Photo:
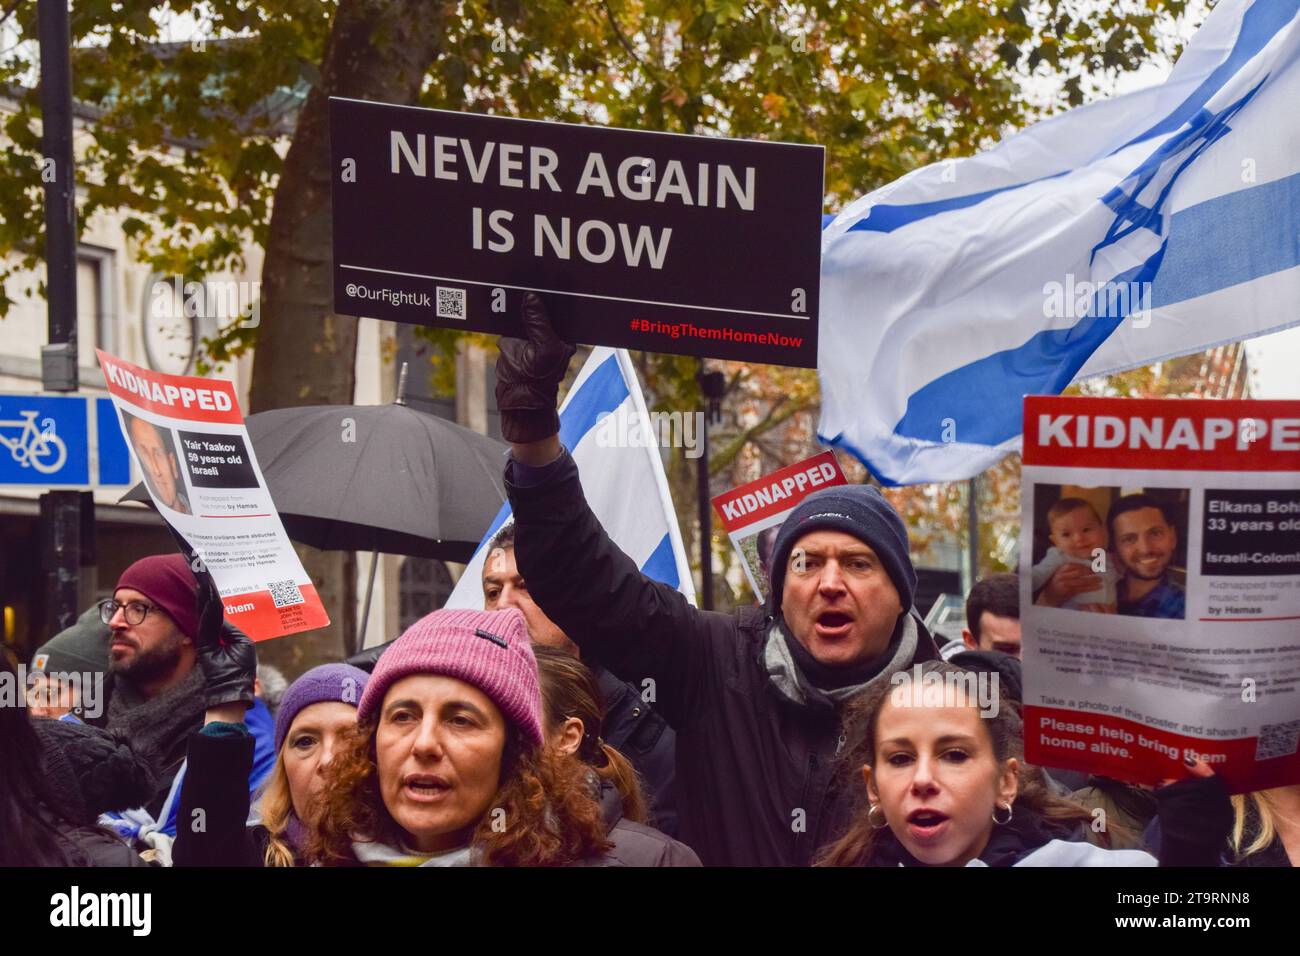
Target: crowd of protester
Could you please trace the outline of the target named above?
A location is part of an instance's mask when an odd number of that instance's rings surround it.
[[[971,588],[962,638],[940,647],[914,608],[916,581],[905,524],[872,486],[834,486],[805,498],[771,540],[767,603],[721,614],[692,607],[675,589],[647,578],[607,535],[584,498],[574,461],[559,441],[555,398],[574,350],[553,333],[539,298],[525,298],[526,340],[503,340],[496,378],[502,430],[512,449],[505,474],[514,520],[489,543],[482,579],[485,610],[435,610],[386,645],[307,671],[292,682],[258,663],[252,641],[222,621],[222,603],[206,573],[196,576],[183,555],[152,555],[128,567],[110,598],[36,652],[34,707],[0,707],[0,865],[211,866],[1290,866],[1300,859],[1300,785],[1231,797],[1207,764],[1188,764],[1181,778],[1151,788],[1024,762],[1019,579],[993,575]],[[940,703],[892,694],[899,672],[942,679],[969,673],[997,675],[991,704],[969,691]],[[1097,589],[1077,563],[1060,560],[1038,572],[1048,604]],[[55,675],[92,669],[105,674],[102,698],[92,709]],[[1090,519],[1077,505],[1058,517]]]

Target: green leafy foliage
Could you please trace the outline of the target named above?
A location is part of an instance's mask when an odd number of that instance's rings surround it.
[[[825,197],[830,210],[931,161],[972,154],[1041,114],[1083,102],[1094,84],[1177,49],[1168,18],[1183,15],[1187,0],[813,0],[797,4],[778,0],[464,0],[447,4],[444,53],[428,67],[420,103],[447,109],[664,131],[822,144],[826,149]],[[133,255],[160,273],[198,276],[243,266],[250,246],[264,245],[296,111],[315,82],[340,8],[373,9],[384,0],[79,0],[72,8],[74,92],[85,120],[77,132],[81,223],[106,212],[119,215]],[[39,97],[36,93],[36,3],[19,3],[7,21],[17,38],[0,48],[0,81],[10,93],[0,157],[0,280],[36,268],[43,249]],[[712,469],[722,489],[739,463],[795,453],[809,441],[817,399],[814,373],[788,370],[758,374],[724,363],[729,385]],[[652,406],[681,410],[702,408],[694,359],[648,354],[637,356]],[[223,363],[257,344],[257,330],[233,326],[206,344],[208,363]],[[423,330],[435,347],[434,381],[444,390],[454,383],[455,332]],[[689,501],[691,472],[681,458],[669,463],[679,501]],[[368,47],[377,59],[403,37],[374,33]],[[1032,93],[1054,85],[1058,91],[1044,109]],[[769,431],[783,437],[766,449],[754,447]],[[331,293],[319,289],[323,322]],[[10,304],[0,287],[0,317]]]
[[[826,194],[832,206],[939,158],[969,154],[1031,118],[1023,92],[1026,70],[1042,66],[1067,78],[1133,69],[1161,46],[1156,27],[1163,15],[1181,13],[1186,0],[1129,0],[1098,6],[1076,0],[933,2],[819,0],[810,3],[652,0],[529,0],[465,0],[451,7],[444,55],[430,68],[421,101],[442,108],[669,131],[820,143],[827,147]],[[167,0],[163,3],[80,0],[72,9],[74,93],[89,119],[77,136],[82,223],[106,210],[123,211],[136,256],[160,272],[198,275],[243,265],[248,243],[264,244],[281,161],[296,110],[315,79],[338,3],[367,5],[377,0]],[[17,99],[5,122],[6,149],[0,159],[0,246],[6,275],[35,266],[43,250],[34,4],[19,4],[9,18],[18,38],[0,53],[0,77]],[[399,37],[371,37],[375,56]],[[1079,87],[1070,79],[1061,105],[1078,99]],[[247,335],[228,344],[234,352],[253,343]]]

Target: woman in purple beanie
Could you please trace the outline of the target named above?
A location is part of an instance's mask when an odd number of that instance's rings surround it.
[[[599,858],[611,845],[583,764],[545,748],[537,667],[522,614],[514,608],[500,611],[440,610],[418,621],[380,656],[359,704],[357,729],[327,771],[320,814],[314,816],[308,858],[322,865],[462,866],[467,865],[568,865]]]
[[[335,663],[315,667],[296,679],[284,693],[277,712],[274,737],[276,761],[263,788],[258,805],[260,823],[248,825],[250,799],[246,782],[253,757],[253,742],[244,725],[210,710],[204,727],[190,738],[173,854],[175,866],[301,866],[310,820],[320,802],[325,774],[357,722],[357,707],[371,676],[353,666]]]

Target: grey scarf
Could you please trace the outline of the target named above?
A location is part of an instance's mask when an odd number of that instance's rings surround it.
[[[152,699],[146,699],[134,685],[120,675],[114,675],[112,693],[107,706],[107,725],[110,730],[119,731],[139,749],[151,755],[158,761],[160,770],[166,771],[170,764],[184,757],[189,733],[201,726],[205,707],[203,690],[205,683],[201,669],[196,665],[182,681]]]
[[[352,844],[353,853],[358,862],[366,866],[443,867],[464,867],[477,865],[478,853],[469,845],[437,854],[427,854],[370,841],[361,840],[354,837]]]
[[[838,705],[890,680],[892,674],[904,668],[912,661],[918,647],[918,634],[915,622],[910,614],[904,614],[893,654],[876,675],[864,682],[832,690],[823,690],[812,685],[800,671],[786,643],[779,619],[770,629],[764,650],[764,664],[770,679],[783,696],[799,705],[836,709]]]

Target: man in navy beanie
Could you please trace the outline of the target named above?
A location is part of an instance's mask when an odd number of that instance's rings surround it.
[[[575,463],[558,438],[557,391],[574,350],[555,334],[539,295],[524,296],[523,325],[528,339],[501,339],[496,389],[503,434],[513,448],[504,476],[515,519],[515,557],[532,598],[548,617],[579,644],[582,654],[638,688],[677,732],[677,792],[680,837],[709,865],[809,865],[822,847],[843,834],[862,780],[837,764],[845,742],[842,715],[847,704],[938,652],[912,609],[916,580],[903,521],[877,490],[859,485],[826,489],[806,498],[782,526],[773,549],[771,596],[766,607],[741,608],[732,614],[699,611],[671,587],[652,581],[609,539],[585,500]]]

